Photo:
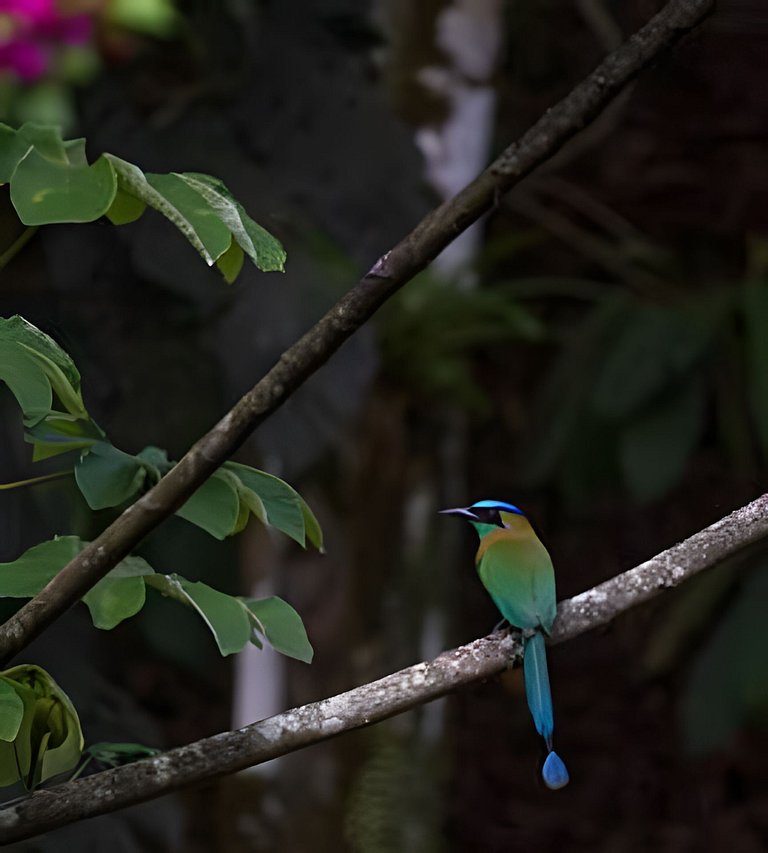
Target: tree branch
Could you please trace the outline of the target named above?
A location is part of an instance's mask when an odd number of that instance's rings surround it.
[[[18,841],[85,818],[96,816],[167,794],[185,786],[241,770],[325,740],[342,733],[376,723],[502,671],[522,653],[519,632],[498,632],[444,653],[432,661],[420,663],[344,693],[288,711],[233,732],[222,733],[121,768],[105,771],[45,790],[0,811],[0,845]],[[626,610],[676,586],[697,573],[735,555],[768,536],[768,494],[646,562],[560,604],[551,642],[562,642],[608,622]]]
[[[553,108],[547,111],[520,140],[512,144],[474,181],[452,199],[432,211],[403,240],[384,256],[313,328],[283,354],[275,366],[207,434],[200,439],[165,477],[131,506],[97,538],[56,575],[43,590],[0,627],[0,664],[5,663],[77,601],[161,522],[176,511],[211,474],[236,451],[249,434],[327,360],[392,295],[422,269],[459,234],[495,204],[500,196],[558,151],[563,144],[599,114],[624,86],[664,50],[705,17],[715,0],[670,0],[664,8]]]

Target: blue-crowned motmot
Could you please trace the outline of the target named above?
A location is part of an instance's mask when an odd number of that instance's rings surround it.
[[[522,511],[514,505],[502,501],[481,500],[466,508],[450,509],[441,512],[466,517],[479,534],[480,542],[476,557],[476,566],[480,579],[504,618],[522,631],[524,647],[523,661],[527,701],[537,730],[545,741],[548,751],[542,770],[543,779],[548,788],[559,789],[569,782],[568,772],[562,760],[553,750],[553,711],[547,666],[544,635],[549,634],[556,614],[555,579],[551,558]]]

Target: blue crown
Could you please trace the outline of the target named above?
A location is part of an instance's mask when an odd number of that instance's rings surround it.
[[[524,512],[516,506],[506,502],[491,500],[481,500],[471,505],[468,509],[485,508],[496,509],[524,516]]]

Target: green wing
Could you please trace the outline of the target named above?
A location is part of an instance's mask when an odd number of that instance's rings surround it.
[[[499,538],[486,549],[478,565],[480,579],[505,619],[515,626],[522,629],[542,628],[548,633],[554,620],[556,607],[554,570],[548,552],[535,535],[531,537],[522,537]]]

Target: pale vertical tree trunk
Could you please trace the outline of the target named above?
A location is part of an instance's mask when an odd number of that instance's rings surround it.
[[[502,27],[502,0],[455,0],[439,14],[437,21],[437,45],[448,58],[447,65],[424,67],[420,76],[426,86],[444,98],[448,105],[448,113],[443,124],[422,127],[417,132],[417,141],[425,157],[428,179],[443,199],[451,198],[476,175],[488,162],[496,109],[496,93],[491,83],[500,55]],[[472,276],[468,269],[478,252],[482,231],[482,222],[472,226],[445,249],[435,261],[435,268],[447,277],[458,278],[461,282],[471,284]]]

